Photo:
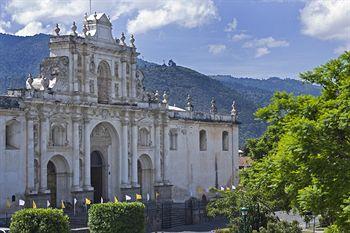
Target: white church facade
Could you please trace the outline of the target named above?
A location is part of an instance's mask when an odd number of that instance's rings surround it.
[[[135,40],[132,35],[128,46],[123,33],[120,39],[113,39],[111,23],[106,14],[96,14],[89,16],[85,16],[83,34],[79,36],[73,23],[71,35],[60,35],[60,28],[56,25],[55,34],[50,37],[50,56],[44,60],[40,66],[40,73],[38,77],[28,77],[25,90],[9,90],[8,95],[0,97],[0,213],[5,211],[7,199],[12,202],[11,209],[17,209],[19,199],[25,200],[28,206],[34,199],[39,207],[45,207],[48,199],[55,207],[62,201],[72,203],[75,197],[81,204],[86,196],[97,203],[101,198],[112,201],[116,195],[122,201],[127,194],[134,199],[137,192],[144,198],[183,201],[192,196],[200,198],[208,193],[208,187],[227,187],[238,182],[238,126],[234,104],[231,115],[218,114],[213,99],[210,113],[206,113],[193,111],[191,97],[187,98],[187,106],[180,108],[169,106],[167,93],[162,94],[146,92],[143,87],[143,73],[137,69],[136,62],[138,53],[134,44]]]

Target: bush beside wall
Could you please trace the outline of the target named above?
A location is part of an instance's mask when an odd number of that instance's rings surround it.
[[[11,233],[69,233],[70,229],[69,228],[69,218],[64,214],[62,210],[54,209],[43,209],[39,208],[37,209],[25,209],[17,211],[12,217],[11,221],[10,230]]]
[[[138,202],[127,203],[125,202],[120,202],[114,203],[93,204],[89,210],[89,217],[88,224],[91,233],[143,233],[145,230],[145,222],[144,211],[145,207],[142,203]]]

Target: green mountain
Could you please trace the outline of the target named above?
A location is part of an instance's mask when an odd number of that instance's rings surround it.
[[[170,103],[180,107],[184,107],[187,94],[191,95],[193,100],[193,104],[196,111],[208,112],[210,108],[210,102],[212,97],[216,98],[217,107],[219,112],[225,113],[229,113],[231,109],[232,101],[236,101],[239,116],[238,118],[241,123],[240,128],[240,143],[242,146],[247,138],[260,136],[266,128],[265,124],[254,120],[254,113],[258,108],[267,104],[274,91],[285,91],[292,92],[296,94],[311,94],[316,95],[320,93],[320,88],[312,85],[306,85],[297,80],[273,78],[262,80],[245,78],[236,78],[229,76],[207,76],[198,72],[182,66],[178,66],[173,63],[169,66],[156,64],[141,60],[138,60],[138,67],[144,72],[145,78],[144,83],[147,90],[157,90],[161,93],[166,90],[170,96],[169,99]],[[18,88],[24,86],[26,77],[28,73],[38,74],[39,70],[39,65],[41,60],[49,55],[48,45],[49,39],[48,35],[41,34],[30,37],[19,37],[10,35],[0,34],[0,93],[4,94],[7,88]]]

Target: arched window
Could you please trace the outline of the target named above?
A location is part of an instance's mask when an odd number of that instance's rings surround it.
[[[169,133],[170,145],[170,150],[177,150],[177,140],[178,134],[176,129],[171,129]]]
[[[229,149],[229,135],[227,131],[223,131],[222,134],[222,150],[224,151],[228,151]]]
[[[206,131],[204,130],[200,130],[199,135],[199,143],[200,151],[206,151],[207,149],[207,138]]]
[[[142,146],[150,146],[151,142],[150,144],[150,136],[149,131],[145,128],[141,128],[139,131],[139,145]]]
[[[99,63],[98,70],[97,84],[98,88],[98,102],[101,103],[108,103],[110,95],[111,85],[111,71],[109,66],[107,62],[103,61]]]
[[[66,132],[65,128],[61,125],[53,125],[51,129],[52,141],[52,145],[55,146],[64,146],[66,141]]]
[[[6,123],[6,149],[19,149],[20,147],[20,134],[21,136],[20,127],[20,123],[16,120],[10,120],[10,121]]]

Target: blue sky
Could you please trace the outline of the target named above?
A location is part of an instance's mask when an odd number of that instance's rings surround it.
[[[103,12],[111,16],[114,35],[119,38],[121,31],[135,34],[137,48],[145,60],[161,63],[165,60],[173,59],[177,64],[189,67],[206,74],[228,74],[240,77],[266,78],[272,76],[297,78],[299,72],[308,70],[338,56],[342,51],[350,49],[350,0],[332,0],[298,1],[268,0],[261,1],[245,0],[140,0],[133,1],[127,0],[92,0],[92,11]],[[39,33],[51,33],[55,23],[60,23],[62,30],[68,33],[72,21],[76,21],[81,30],[81,24],[84,12],[89,11],[89,0],[0,0],[0,32],[24,36]]]

